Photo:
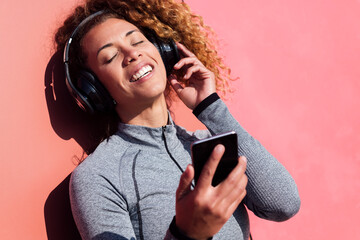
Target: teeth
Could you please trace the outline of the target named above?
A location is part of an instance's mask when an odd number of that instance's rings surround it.
[[[137,73],[133,75],[130,81],[130,82],[134,82],[139,80],[141,78],[145,76],[152,71],[152,67],[148,65],[143,67],[142,67]]]

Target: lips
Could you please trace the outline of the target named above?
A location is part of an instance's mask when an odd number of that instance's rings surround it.
[[[145,65],[147,66],[144,66],[137,72],[131,77],[130,82],[135,82],[139,80],[147,75],[152,72],[153,68],[149,65]]]

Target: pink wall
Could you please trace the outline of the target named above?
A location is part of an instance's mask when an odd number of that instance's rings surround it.
[[[251,216],[251,227],[255,239],[360,239],[360,233],[358,216],[360,212],[360,83],[360,1],[324,1],[320,0],[306,1],[257,1],[225,0],[219,1],[187,0],[191,7],[218,33],[221,44],[221,52],[235,75],[241,78],[232,84],[236,90],[228,102],[229,108],[246,129],[263,143],[288,169],[297,181],[303,204],[298,215],[285,223],[273,223]],[[0,1],[0,67],[2,87],[0,91],[0,133],[0,157],[1,161],[0,180],[0,239],[47,239],[47,232],[55,228],[54,221],[45,223],[44,215],[51,220],[64,209],[49,195],[55,188],[59,190],[67,184],[60,184],[75,167],[73,155],[80,156],[81,138],[71,139],[68,125],[72,120],[65,114],[50,118],[45,93],[49,99],[52,89],[46,81],[51,77],[52,37],[53,31],[76,1],[70,0],[45,0],[29,1]],[[184,125],[193,128],[192,121],[179,114],[176,119]],[[58,99],[49,105],[54,109],[62,100]],[[54,200],[47,202],[48,212],[43,213],[46,199]],[[71,128],[78,129],[81,125],[76,121]],[[178,107],[178,113],[186,110]]]

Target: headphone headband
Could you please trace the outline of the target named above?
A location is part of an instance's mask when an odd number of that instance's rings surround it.
[[[89,71],[84,69],[80,70],[76,77],[76,81],[73,81],[70,75],[69,57],[71,44],[81,28],[96,17],[107,12],[108,11],[102,10],[92,14],[87,17],[75,28],[65,46],[64,50],[63,61],[65,69],[66,83],[68,89],[72,96],[76,101],[80,108],[89,113],[108,112],[112,110],[116,103],[110,95],[107,90],[97,78],[94,74]],[[180,57],[175,42],[171,39],[165,42],[159,38],[150,30],[145,30],[143,32],[148,39],[159,51],[165,66],[167,75],[170,74],[174,66],[180,59]]]
[[[73,81],[70,75],[69,56],[70,48],[71,44],[78,33],[85,25],[96,17],[106,12],[105,10],[101,10],[90,15],[80,22],[80,24],[75,28],[67,42],[64,49],[64,53],[63,60],[65,68],[66,84],[69,91],[79,107],[83,110],[92,114],[99,112],[107,112],[114,108],[115,102],[102,84],[96,78],[93,74],[85,70],[80,70],[79,76],[76,83]]]
[[[74,30],[70,36],[70,37],[65,46],[63,59],[64,63],[67,63],[69,60],[69,54],[70,44],[71,44],[73,39],[82,27],[90,21],[96,17],[106,12],[104,10],[100,10],[100,11],[94,13],[90,15],[80,22],[80,23]]]

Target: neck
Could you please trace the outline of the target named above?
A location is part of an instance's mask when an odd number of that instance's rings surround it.
[[[168,122],[168,114],[166,102],[165,97],[161,97],[155,101],[150,104],[139,104],[135,106],[134,105],[128,106],[117,106],[116,109],[118,115],[122,122],[126,124],[138,125],[143,126],[156,128],[157,127],[165,126]]]

